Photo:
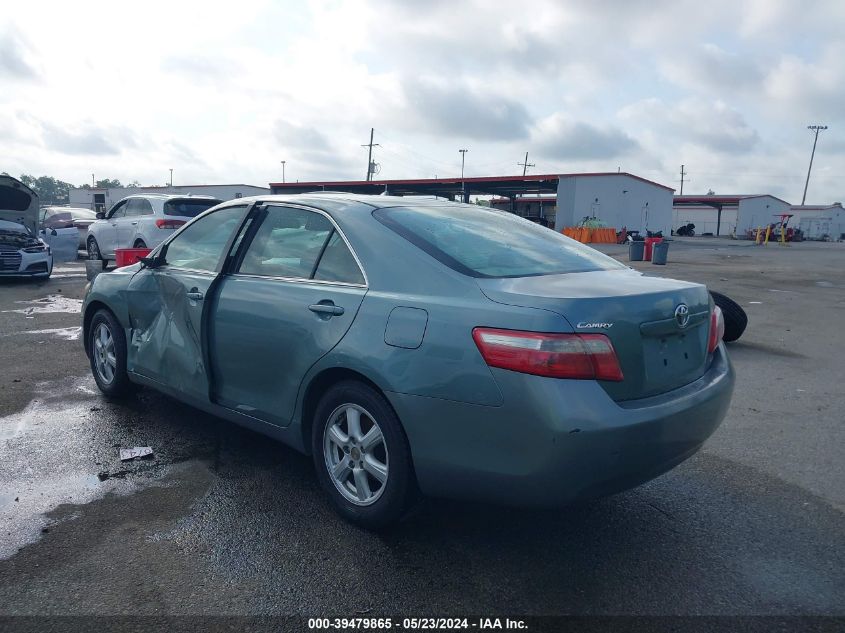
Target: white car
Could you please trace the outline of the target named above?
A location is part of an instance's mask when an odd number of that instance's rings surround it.
[[[11,176],[0,175],[0,276],[30,276],[48,279],[53,270],[53,256],[50,246],[38,237],[39,206],[37,194],[27,186]]]
[[[152,194],[130,196],[119,201],[108,212],[96,214],[98,219],[89,226],[86,246],[89,259],[99,259],[104,262],[115,259],[115,249],[130,248],[154,248],[177,229],[207,209],[219,204],[221,200],[207,196]]]
[[[60,226],[65,226],[72,225],[78,231],[78,249],[87,250],[87,236],[89,226],[96,220],[96,216],[95,212],[84,208],[53,206],[41,207],[41,220],[42,228],[57,228]]]

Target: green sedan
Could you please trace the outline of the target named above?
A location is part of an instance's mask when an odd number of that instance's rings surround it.
[[[695,453],[719,425],[730,403],[735,376],[722,342],[723,318],[703,285],[645,276],[584,245],[511,214],[472,205],[381,196],[310,194],[239,199],[213,207],[180,229],[140,263],[96,276],[83,304],[84,345],[98,386],[108,397],[126,396],[136,384],[147,386],[312,455],[320,483],[342,516],[373,529],[397,521],[421,494],[516,505],[561,505],[630,488],[665,472]]]

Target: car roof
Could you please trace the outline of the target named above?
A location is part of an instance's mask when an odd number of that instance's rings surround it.
[[[151,193],[147,194],[132,194],[121,199],[123,200],[130,199],[157,199],[161,200],[178,199],[188,199],[186,198],[202,200],[218,200],[220,199],[213,196],[189,194],[170,194]]]
[[[437,198],[428,198],[379,195],[371,195],[340,192],[314,192],[298,194],[271,194],[239,198],[226,202],[227,206],[258,202],[296,203],[322,208],[322,203],[330,203],[331,207],[336,208],[338,202],[349,202],[351,207],[355,203],[367,205],[373,209],[400,206],[450,206],[464,204]]]

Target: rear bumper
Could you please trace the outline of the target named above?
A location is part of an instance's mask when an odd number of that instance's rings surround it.
[[[411,446],[418,482],[423,492],[433,496],[475,499],[515,505],[559,505],[629,489],[661,474],[693,455],[720,424],[728,409],[734,385],[734,371],[721,345],[708,372],[696,382],[668,393],[641,400],[616,404],[596,382],[547,379],[501,370],[492,370],[505,398],[501,407],[487,407],[431,398],[393,393],[387,394],[404,425]]]

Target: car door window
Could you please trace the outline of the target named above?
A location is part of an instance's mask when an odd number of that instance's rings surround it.
[[[270,207],[265,218],[259,227],[243,258],[238,272],[245,274],[279,277],[308,279],[312,277],[315,265],[333,228],[331,222],[321,214],[301,209],[277,207]]]
[[[137,215],[153,215],[154,212],[151,203],[146,199],[138,199],[137,211]]]
[[[224,208],[189,224],[167,244],[165,254],[165,265],[176,268],[215,272],[232,235],[241,224],[245,213],[245,206]]]
[[[364,276],[357,262],[340,234],[335,229],[331,236],[315,271],[314,279],[361,285],[365,284]]]
[[[124,217],[128,200],[119,203],[114,207],[109,215],[109,219],[118,219]]]

